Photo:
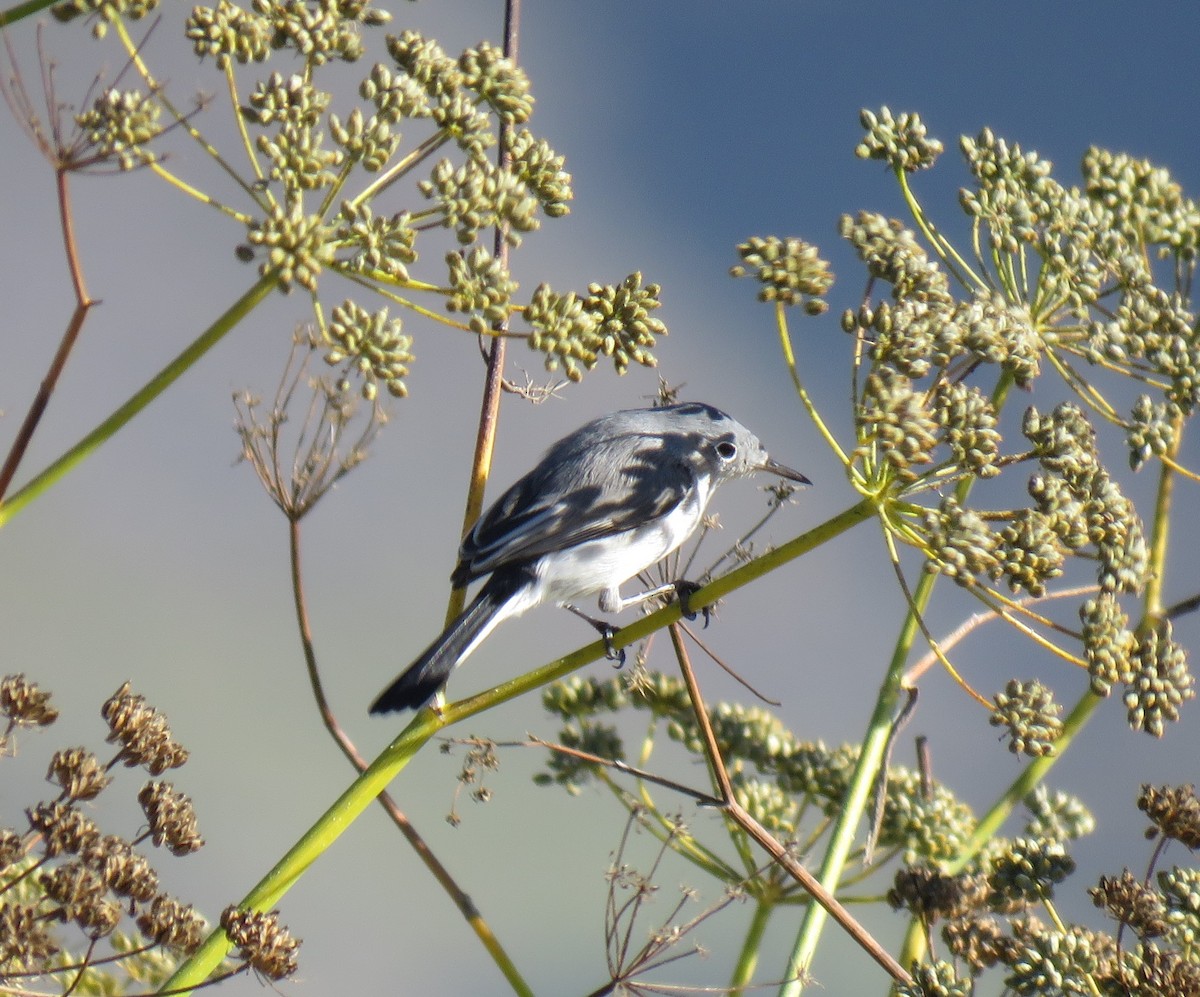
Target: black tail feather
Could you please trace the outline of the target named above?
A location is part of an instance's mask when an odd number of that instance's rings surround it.
[[[420,708],[444,686],[454,668],[463,658],[467,649],[520,587],[528,583],[528,578],[523,572],[508,574],[493,574],[472,602],[446,629],[433,644],[375,699],[368,712],[373,715]]]

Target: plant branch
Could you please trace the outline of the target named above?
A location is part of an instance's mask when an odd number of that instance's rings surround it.
[[[506,336],[498,335],[492,337],[487,353],[487,365],[475,449],[473,458],[462,532],[464,537],[482,514],[485,487],[490,474],[499,420],[499,409],[504,387],[504,370],[507,348]],[[520,0],[505,0],[504,55],[515,65],[518,61],[521,5]],[[506,271],[509,264],[509,248],[507,238],[507,223],[502,222],[495,227],[493,256]],[[513,125],[502,119],[500,127],[500,140],[497,158],[500,171],[506,171],[512,164],[507,140]],[[452,590],[446,616],[447,625],[462,612],[465,602],[465,586]],[[500,333],[506,332],[508,323],[507,318],[493,327]]]
[[[235,302],[189,346],[86,436],[0,505],[0,527],[6,524],[13,516],[46,491],[129,422],[181,376],[268,296],[276,285],[275,273],[271,270]]]
[[[737,802],[729,776],[720,754],[720,750],[679,628],[673,623],[668,628],[674,650],[686,683],[694,713],[705,743],[706,755],[714,780],[725,803],[725,810],[730,819],[757,843],[810,894],[815,901],[896,981],[912,982],[908,974],[831,893],[827,891],[803,865],[796,860],[790,851],[764,828]],[[799,981],[806,967],[789,966],[789,975]]]
[[[605,641],[598,640],[513,680],[436,710],[431,706],[420,711],[402,731],[244,898],[239,906],[244,909],[269,910],[393,780],[431,738],[445,728],[562,677],[606,654]],[[690,596],[690,606],[697,610],[872,517],[873,504],[864,500],[819,526],[702,587]],[[215,931],[178,967],[166,986],[185,989],[203,984],[228,952],[231,945],[222,930]],[[614,646],[629,646],[683,617],[679,605],[675,602],[620,629],[613,639]],[[797,865],[785,851],[781,860]]]
[[[531,997],[533,993],[469,895],[461,888],[399,807],[389,793],[383,791],[375,798],[441,887],[446,892],[508,981],[515,993]],[[326,697],[318,666],[304,589],[301,565],[301,521],[289,516],[289,537],[291,576],[297,624],[309,679],[323,724],[342,752],[360,775],[368,768],[367,764],[341,726]]]
[[[88,294],[76,243],[68,172],[60,167],[56,172],[56,186],[59,212],[65,255],[76,302],[74,310],[50,366],[18,431],[0,472],[0,502],[2,502],[30,443],[80,333],[88,313],[95,303]]]

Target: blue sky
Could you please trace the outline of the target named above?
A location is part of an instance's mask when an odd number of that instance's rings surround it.
[[[1194,69],[1200,10],[1189,4],[611,3],[525,2],[521,52],[538,103],[531,127],[566,155],[577,195],[570,216],[527,238],[513,265],[522,286],[578,287],[640,271],[663,286],[661,368],[617,378],[601,368],[542,409],[507,405],[494,480],[506,486],[556,437],[601,411],[640,404],[662,375],[755,428],[775,457],[805,471],[817,485],[774,526],[782,541],[852,503],[852,494],[797,407],[766,310],[726,274],[737,242],[752,234],[797,235],[818,244],[838,275],[829,317],[796,323],[802,366],[835,426],[847,428],[848,346],[836,318],[862,294],[862,279],[835,233],[839,215],[864,208],[902,216],[902,203],[885,169],[854,158],[860,107],[919,111],[948,153],[914,184],[934,217],[954,231],[958,188],[967,182],[956,140],[985,126],[1054,160],[1058,177],[1071,183],[1086,147],[1097,144],[1167,165],[1191,195],[1200,189],[1195,137],[1200,80]],[[242,894],[348,782],[346,767],[317,725],[291,618],[284,524],[237,457],[230,394],[246,387],[270,394],[305,301],[298,295],[271,301],[148,411],[0,534],[0,622],[9,670],[24,670],[54,690],[78,740],[99,741],[98,703],[127,678],[165,711],[195,756],[178,781],[195,798],[209,849],[169,870],[179,890],[212,914]],[[305,533],[313,622],[335,705],[363,751],[372,755],[396,733],[395,720],[367,720],[364,704],[438,629],[455,550],[481,377],[473,340],[412,323],[416,355],[410,390],[368,461],[312,516]],[[84,262],[96,308],[22,472],[33,472],[79,438],[189,341],[250,283],[253,272],[234,258],[237,228],[144,174],[79,179],[73,186]],[[456,762],[429,751],[396,783],[397,796],[498,929],[539,993],[585,992],[602,980],[602,872],[623,825],[614,805],[594,793],[576,801],[529,785],[532,755],[508,753],[490,807],[463,804],[464,827],[447,827]],[[803,735],[836,743],[859,736],[903,605],[871,526],[729,601],[712,633]],[[304,938],[301,981],[283,992],[500,992],[500,983],[455,912],[384,820],[368,814],[286,899],[285,920]],[[1,429],[17,424],[70,311],[49,171],[0,112],[0,219],[6,358],[0,369]],[[1140,781],[1194,781],[1195,765],[1171,738],[1160,744],[1129,732],[1110,703],[1054,777],[1114,820],[1081,848],[1079,884],[1141,857],[1133,796]],[[916,724],[934,735],[935,773],[981,808],[1018,769],[966,699],[939,674],[928,684]],[[584,640],[576,623],[546,609],[500,632],[453,682],[461,694],[509,676],[517,654],[544,661]],[[414,25],[453,51],[500,34],[500,3],[449,2],[394,5],[393,31]],[[147,57],[178,98],[222,84],[181,39],[182,8],[166,10]],[[99,65],[120,69],[117,47],[93,42],[83,26],[48,25],[45,44],[62,65],[62,97],[72,99]],[[1030,674],[1055,674],[1025,645],[991,638],[963,651],[981,687],[999,686],[1017,655]],[[533,697],[492,714],[470,732],[506,738],[553,730]],[[731,525],[752,522],[759,496],[746,484],[725,490],[715,507]],[[832,994],[846,984],[843,943],[832,934],[815,972]],[[694,982],[725,979],[720,936],[713,959],[679,975]],[[23,23],[10,33],[28,75],[33,28]],[[199,122],[228,138],[228,114],[219,99]],[[515,347],[511,364],[541,378],[539,358]],[[943,608],[935,622],[949,628],[969,607],[962,601]],[[24,743],[31,758],[57,747],[53,734]],[[347,105],[360,67],[339,67]],[[714,697],[736,693],[719,674],[709,675]],[[364,66],[386,57],[377,31]],[[773,952],[785,952],[791,928],[779,925]],[[1171,581],[1172,598],[1191,594],[1184,576]],[[1185,623],[1179,637],[1194,646],[1197,627]]]

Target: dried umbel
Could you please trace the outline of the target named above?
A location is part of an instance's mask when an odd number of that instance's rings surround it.
[[[119,760],[152,767],[181,764],[187,754],[171,740],[165,719],[124,685],[101,709],[120,751],[106,767],[85,747],[58,749],[52,754],[46,779],[60,789],[58,798],[26,808],[27,829],[0,828],[0,872],[6,884],[0,908],[0,977],[49,974],[69,965],[86,969],[86,987],[105,992],[127,992],[134,984],[169,972],[174,958],[161,950],[194,951],[205,937],[205,922],[187,906],[160,893],[160,876],[134,844],[150,836],[180,856],[202,845],[190,800],[165,783],[151,783],[138,795],[142,808],[131,822],[141,836],[134,839],[102,832],[93,816],[92,800],[106,792],[105,819],[114,815],[120,777],[111,772]],[[33,703],[39,716],[46,717],[45,696],[23,681],[9,683],[12,703]],[[140,944],[121,932],[125,921],[136,922],[150,944]]]
[[[0,710],[8,720],[8,734],[16,726],[28,727],[45,726],[53,723],[58,718],[58,710],[50,705],[50,693],[40,689],[37,685],[26,680],[23,674],[5,676],[0,682]]]
[[[52,756],[46,780],[58,783],[62,788],[64,799],[79,801],[95,799],[111,782],[111,777],[93,753],[83,748],[73,748],[58,751]]]
[[[1088,891],[1096,906],[1103,908],[1121,923],[1126,924],[1143,939],[1159,937],[1167,932],[1166,909],[1163,896],[1144,884],[1126,868],[1120,877],[1101,876],[1098,885]]]
[[[294,975],[298,966],[297,953],[300,943],[290,935],[287,928],[278,924],[278,911],[268,913],[241,909],[231,906],[222,913],[220,924],[227,934],[232,944],[239,949],[239,955],[254,969],[269,979],[278,980]]]
[[[200,947],[208,930],[206,922],[189,906],[165,894],[154,898],[148,910],[142,911],[137,920],[139,930],[147,937],[156,943],[184,954],[190,954]]]
[[[142,806],[155,845],[165,845],[175,856],[185,855],[201,848],[205,842],[198,832],[196,816],[190,798],[177,792],[169,782],[150,782],[138,793],[138,801]]]
[[[1143,786],[1137,801],[1138,808],[1147,814],[1154,826],[1146,832],[1148,837],[1159,835],[1180,842],[1190,849],[1200,848],[1200,801],[1197,797],[1194,786],[1189,784],[1181,786]]]
[[[179,767],[187,761],[188,751],[173,740],[165,717],[147,704],[144,697],[132,693],[128,681],[104,705],[101,712],[111,731],[107,739],[110,743],[119,743],[122,747],[119,758],[127,766],[143,766],[153,775],[158,775],[170,768]]]

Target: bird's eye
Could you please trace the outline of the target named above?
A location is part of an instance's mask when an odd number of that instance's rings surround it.
[[[732,443],[727,441],[723,441],[717,444],[716,449],[719,456],[725,460],[731,460],[737,455],[737,447]]]

